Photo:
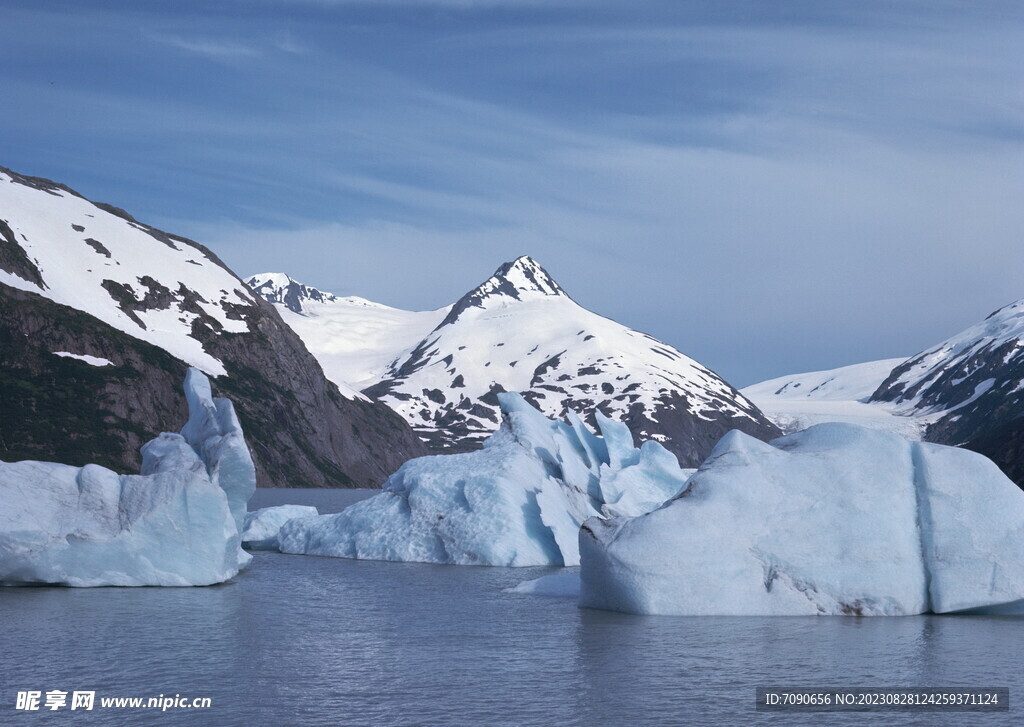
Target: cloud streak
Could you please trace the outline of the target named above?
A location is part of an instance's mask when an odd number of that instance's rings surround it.
[[[316,2],[300,12],[269,3],[259,12],[224,15],[205,8],[162,14],[74,6],[77,16],[18,10],[0,34],[0,80],[18,113],[0,121],[10,154],[1,164],[55,178],[213,246],[241,273],[280,268],[312,284],[415,309],[446,305],[504,261],[525,252],[537,256],[582,304],[668,341],[741,384],[784,373],[911,353],[1024,293],[1019,287],[1024,107],[1019,17],[933,4],[896,7],[867,3],[826,12],[818,3],[771,4],[787,11],[773,16],[756,3],[742,18],[723,17],[720,4],[651,4],[628,14],[621,3],[595,4],[585,17],[571,8],[509,3],[464,14]],[[105,61],[113,37],[121,39],[117,64]],[[47,45],[74,29],[74,45]]]
[[[155,41],[189,53],[217,61],[234,61],[255,57],[261,55],[261,51],[252,46],[235,41],[212,38],[186,38],[175,35],[161,35],[153,33],[147,36]]]

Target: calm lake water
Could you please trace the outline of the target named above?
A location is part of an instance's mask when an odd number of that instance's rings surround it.
[[[300,725],[777,725],[1015,725],[1023,722],[1024,617],[794,618],[735,618],[640,617],[577,609],[573,601],[504,593],[504,589],[559,568],[502,569],[365,562],[258,552],[250,569],[226,585],[204,588],[0,588],[0,724],[269,726]],[[1009,686],[1011,712],[990,714],[764,714],[753,711],[757,686]],[[18,690],[96,690],[97,697],[179,695],[211,698],[212,709],[162,712],[142,709],[39,712],[15,711]],[[345,491],[260,490],[250,507],[295,502],[334,512],[367,493]]]

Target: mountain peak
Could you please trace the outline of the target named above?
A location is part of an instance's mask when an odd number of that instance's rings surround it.
[[[569,297],[565,292],[540,264],[530,257],[524,255],[501,265],[492,276],[460,299],[453,307],[441,325],[454,322],[469,308],[485,308],[491,303],[498,301],[508,302],[510,300],[520,301],[548,297]]]
[[[285,273],[273,272],[267,272],[253,275],[245,279],[245,282],[255,289],[268,284],[275,288],[286,288],[289,284],[297,282]]]
[[[520,256],[514,261],[505,263],[499,267],[492,277],[479,287],[483,288],[494,282],[498,283],[502,293],[518,298],[517,293],[539,293],[545,295],[564,295],[564,292],[543,267],[529,256]]]
[[[271,303],[279,303],[296,313],[304,313],[303,301],[328,302],[336,300],[336,296],[305,285],[293,279],[285,273],[263,273],[248,277],[245,281],[253,291]]]

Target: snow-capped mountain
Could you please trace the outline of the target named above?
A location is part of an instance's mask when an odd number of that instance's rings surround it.
[[[247,284],[257,293],[272,303],[283,305],[286,309],[295,313],[303,313],[303,305],[315,302],[320,303],[329,303],[338,300],[337,296],[298,283],[285,274],[281,273],[268,273],[252,276],[246,280]]]
[[[139,223],[124,212],[108,206],[99,206],[58,185],[50,185],[0,170],[0,235],[3,239],[4,258],[0,276],[0,283],[38,294],[54,302],[81,310],[133,337],[153,344],[183,361],[217,377],[226,374],[224,364],[204,348],[200,329],[213,334],[247,332],[249,325],[242,314],[257,306],[253,295],[211,252],[194,243]]]
[[[941,412],[944,419],[935,426],[948,430],[972,428],[980,425],[977,414],[989,419],[999,411],[1014,415],[1024,414],[1021,404],[1024,399],[1024,299],[991,313],[985,320],[906,360],[895,368],[872,395],[871,400],[893,402],[904,408],[928,412]]]
[[[248,277],[246,281],[254,291],[276,305],[284,321],[295,330],[318,359],[326,374],[348,396],[363,396],[357,392],[380,381],[390,364],[410,351],[412,347],[439,324],[448,313],[450,306],[433,311],[413,312],[382,305],[359,297],[339,297],[302,284],[281,273],[265,273]]]
[[[826,422],[844,422],[897,433],[909,439],[920,440],[927,422],[913,412],[899,412],[894,405],[884,402],[867,403],[872,394],[895,367],[903,362],[905,358],[895,358],[852,365],[835,369],[783,376],[743,388],[741,392],[757,405],[775,424],[788,433],[805,429],[813,425]]]
[[[409,428],[386,407],[366,400],[348,401],[339,395],[296,334],[282,322],[275,308],[253,292],[209,250],[195,242],[143,224],[116,207],[91,202],[64,185],[0,168],[0,389],[5,407],[0,428],[0,459],[44,459],[76,463],[92,461],[118,468],[134,467],[137,447],[184,415],[177,393],[188,364],[216,377],[215,386],[234,401],[258,463],[261,485],[376,485],[406,459],[424,450]]]
[[[1019,300],[992,313],[983,321],[908,359],[895,368],[872,395],[871,402],[890,402],[903,411],[921,412],[934,420],[928,428],[927,439],[941,443],[965,445],[989,455],[1020,483],[1024,480],[1024,462],[1010,453],[1020,451],[1024,442],[1024,300]]]
[[[501,266],[493,275],[449,307],[422,313],[408,313],[367,303],[303,303],[297,318],[287,318],[327,370],[366,386],[362,392],[387,404],[404,417],[433,451],[463,451],[475,448],[501,423],[497,393],[517,390],[549,417],[562,418],[568,409],[585,413],[596,409],[627,424],[638,439],[656,439],[676,454],[683,466],[697,466],[724,433],[733,427],[763,438],[778,435],[778,429],[746,398],[710,370],[653,337],[632,330],[580,307],[533,259],[523,257]],[[326,325],[353,325],[356,330],[341,340],[326,332]],[[376,340],[362,332],[376,329],[382,332]],[[358,342],[365,350],[351,353]]]

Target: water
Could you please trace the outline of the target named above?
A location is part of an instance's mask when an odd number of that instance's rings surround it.
[[[289,726],[293,725],[822,725],[1012,725],[1020,722],[1018,679],[1024,665],[1024,620],[1012,617],[806,618],[710,618],[640,617],[577,609],[572,601],[504,593],[503,589],[558,568],[501,569],[364,562],[257,552],[251,569],[228,584],[206,588],[0,588],[0,724]],[[754,691],[756,686],[1010,686],[1011,712],[998,714],[762,714],[754,712]],[[95,690],[98,696],[182,695],[212,698],[211,710],[120,710],[15,712],[17,690]],[[297,502],[335,512],[366,492],[259,490],[252,506]]]

